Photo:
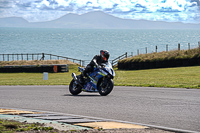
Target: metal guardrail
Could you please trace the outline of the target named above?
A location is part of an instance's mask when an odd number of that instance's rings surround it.
[[[69,60],[73,62],[73,63],[77,63],[81,65],[81,66],[85,66],[91,61],[89,60],[84,60],[76,59],[68,57],[60,56],[52,54],[42,53],[22,53],[20,54],[0,54],[0,61],[9,61],[24,60],[28,60],[26,61],[31,60],[62,60],[60,59]],[[111,59],[112,66],[116,65],[117,64],[119,60],[121,60],[125,58],[127,58],[127,51],[126,53],[112,60]]]
[[[61,60],[59,59],[69,60],[73,62],[74,63],[79,63],[77,64],[83,65],[85,61],[83,60],[73,58],[61,56],[51,54],[43,53],[22,53],[20,54],[0,54],[0,61],[8,61],[23,60]]]
[[[126,58],[127,58],[127,51],[126,53],[112,60],[112,66],[115,66],[118,62],[118,61],[123,59]]]
[[[77,63],[81,65],[82,66],[86,66],[89,62],[91,60],[84,60],[76,59],[68,57],[60,56],[51,54],[43,53],[22,53],[20,54],[0,54],[0,61],[6,61],[23,60],[58,60],[63,59],[72,61],[73,63]],[[115,66],[118,62],[118,61],[123,59],[129,57],[133,56],[133,52],[132,51],[130,56],[127,56],[127,51],[126,53],[112,60],[111,61],[112,66]],[[159,51],[158,50],[158,48],[156,45],[155,47],[155,52]],[[137,50],[137,54],[135,55],[139,55],[141,51],[140,52],[138,48]],[[145,47],[145,51],[146,51],[144,54],[147,54],[147,47]],[[178,50],[180,50],[180,42],[178,45]],[[198,47],[200,48],[200,40],[198,43]],[[190,43],[188,43],[188,49],[190,49]],[[166,51],[168,51],[168,45],[166,45]]]

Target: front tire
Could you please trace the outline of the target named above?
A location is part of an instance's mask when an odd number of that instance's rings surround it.
[[[104,79],[104,80],[101,80],[98,86],[98,90],[100,95],[102,96],[106,96],[112,91],[114,84],[113,80],[111,79]],[[104,81],[105,80],[107,80],[107,84],[104,83]]]
[[[78,95],[80,92],[81,94],[82,88],[80,85],[76,84],[74,79],[70,82],[69,89],[70,93],[73,95]]]

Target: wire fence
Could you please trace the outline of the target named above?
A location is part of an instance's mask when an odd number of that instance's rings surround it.
[[[73,62],[73,63],[77,63],[81,65],[81,66],[85,66],[91,61],[89,60],[83,60],[67,57],[50,54],[44,53],[22,53],[20,54],[0,54],[0,61],[8,61],[25,60],[60,60],[69,60]],[[110,61],[112,65],[113,66],[117,64],[119,60],[121,60],[125,58],[141,54],[146,54],[156,52],[168,51],[173,50],[181,50],[181,47],[183,47],[180,43],[178,43],[177,48],[171,46],[167,44],[165,45],[153,46],[137,49],[137,51],[135,52],[131,52],[131,53],[129,56],[127,52],[125,54],[121,55],[118,57]],[[198,45],[196,45],[188,43],[187,47],[184,46],[184,47],[185,50],[185,48],[190,49],[198,47],[200,48],[200,42],[199,40]]]
[[[167,52],[171,50],[183,50],[181,49],[187,50],[187,49],[189,50],[195,48],[200,47],[200,42],[199,40],[198,44],[193,44],[189,43],[186,45],[182,45],[179,43],[178,42],[177,47],[172,46],[167,44],[165,45],[159,45],[158,47],[158,45],[147,47],[137,49],[137,51],[133,52],[132,51],[130,56],[133,56],[141,54],[146,54],[150,53],[159,52],[165,51]]]
[[[0,54],[0,61],[12,61],[25,60],[29,61],[27,60],[69,60],[73,62],[73,63],[77,63],[81,65],[83,65],[85,61],[84,60],[76,59],[68,57],[60,56],[51,54],[43,53],[23,53],[19,54]]]

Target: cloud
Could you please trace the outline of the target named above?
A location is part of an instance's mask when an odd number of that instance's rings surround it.
[[[0,13],[1,17],[12,16],[16,16],[23,17],[29,21],[47,21],[51,20],[56,19],[68,13],[74,13],[81,14],[86,13],[92,11],[99,10],[104,12],[121,18],[136,19],[143,19],[157,21],[181,22],[190,23],[200,23],[200,0],[122,0],[64,0],[8,0],[0,0]]]
[[[200,9],[200,0],[191,0],[191,2],[193,2],[197,3],[197,7],[198,5]]]

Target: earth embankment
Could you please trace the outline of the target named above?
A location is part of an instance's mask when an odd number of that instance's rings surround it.
[[[186,50],[177,50],[166,52],[165,51],[158,53],[143,54],[127,58],[119,61],[118,64],[118,69],[125,70],[135,70],[144,69],[163,68],[174,67],[191,66],[195,66],[200,65],[200,48],[194,48],[196,49]]]

